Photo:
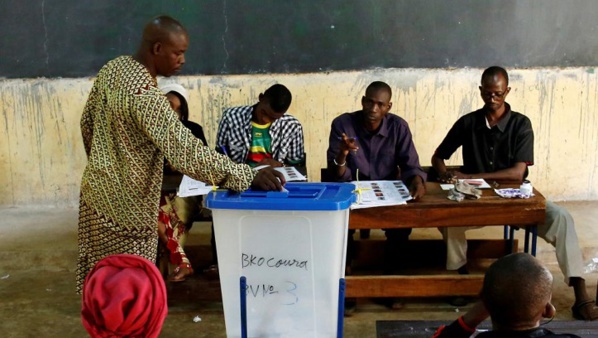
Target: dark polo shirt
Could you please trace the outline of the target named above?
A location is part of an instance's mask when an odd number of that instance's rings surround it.
[[[505,102],[506,114],[493,128],[488,128],[484,110],[482,109],[472,112],[458,119],[435,152],[436,156],[446,160],[461,146],[462,150],[463,164],[461,171],[466,174],[485,173],[492,172],[513,167],[516,162],[525,162],[528,166],[533,165],[533,147],[534,137],[531,122],[527,116],[511,111],[510,105]],[[527,168],[525,175],[527,177]]]

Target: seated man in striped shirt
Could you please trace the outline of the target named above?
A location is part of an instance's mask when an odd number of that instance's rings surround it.
[[[286,113],[291,103],[292,97],[291,93],[284,85],[275,84],[259,95],[257,104],[249,106],[242,106],[226,109],[219,124],[216,150],[228,156],[235,162],[248,164],[253,167],[264,165],[269,165],[276,167],[287,165],[301,165],[304,161],[304,143],[302,126],[296,118]]]

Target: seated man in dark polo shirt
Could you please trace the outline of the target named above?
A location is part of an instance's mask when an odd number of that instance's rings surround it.
[[[392,106],[391,99],[392,92],[387,83],[377,81],[370,84],[361,100],[362,110],[350,113],[344,113],[333,120],[329,140],[329,146],[327,152],[328,171],[330,176],[341,182],[347,182],[357,180],[357,171],[361,180],[394,180],[401,179],[408,185],[413,199],[421,198],[425,193],[425,183],[426,175],[420,165],[418,155],[414,145],[409,127],[406,121],[400,117],[389,112]],[[407,260],[402,253],[412,229],[386,229],[386,236],[384,269],[386,273],[390,273],[402,262]],[[353,235],[355,230],[349,232],[347,265],[349,268],[354,249]]]
[[[485,104],[483,108],[461,117],[452,127],[432,157],[432,165],[444,182],[455,178],[482,178],[488,180],[523,181],[528,175],[528,166],[533,165],[533,148],[534,136],[530,120],[522,114],[512,111],[510,105],[504,101],[510,90],[508,86],[508,74],[503,68],[494,66],[487,69],[483,72],[480,89],[481,96]],[[546,200],[546,222],[538,227],[538,235],[555,247],[558,262],[568,284],[574,288],[575,302],[572,308],[573,316],[578,319],[587,320],[598,320],[598,312],[595,308],[595,304],[587,294],[585,280],[581,277],[583,272],[583,263],[573,219],[567,210]],[[447,244],[447,269],[467,273],[466,264],[467,241],[465,235],[466,227],[445,227],[440,229]],[[448,171],[444,162],[460,147],[462,147],[463,165],[460,171]]]

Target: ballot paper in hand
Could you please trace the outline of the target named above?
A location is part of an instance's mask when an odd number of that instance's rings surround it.
[[[208,185],[203,182],[195,180],[185,175],[182,180],[178,190],[178,197],[186,197],[204,195],[208,194],[212,190],[212,186]]]
[[[287,182],[298,181],[305,181],[307,180],[305,176],[300,173],[295,167],[276,167],[275,169],[283,174],[285,179]]]
[[[279,172],[282,173],[286,181],[286,182],[301,181],[307,181],[307,178],[303,175],[294,167],[289,166],[287,167],[275,167],[274,169]],[[258,171],[264,168],[269,167],[269,165],[262,165],[254,168],[254,170],[258,170]]]
[[[350,209],[357,209],[374,207],[406,204],[407,201],[412,199],[412,198],[408,189],[402,181],[398,180],[394,181],[356,181],[350,182],[357,186],[360,195],[357,203],[352,205]]]

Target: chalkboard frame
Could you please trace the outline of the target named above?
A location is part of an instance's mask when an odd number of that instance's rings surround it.
[[[174,16],[187,27],[190,35],[190,45],[182,75],[297,73],[358,70],[381,68],[440,68],[485,67],[496,64],[511,68],[597,66],[598,62],[598,22],[594,17],[598,10],[598,2],[590,0],[565,1],[553,0],[533,1],[499,0],[486,1],[464,0],[441,1],[433,0],[350,0],[342,1],[184,0],[162,1],[21,0],[1,2],[0,17],[5,33],[1,40],[0,77],[11,78],[56,77],[83,77],[95,75],[102,65],[114,57],[135,52],[143,25],[152,17],[162,14]]]

